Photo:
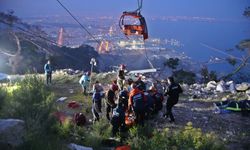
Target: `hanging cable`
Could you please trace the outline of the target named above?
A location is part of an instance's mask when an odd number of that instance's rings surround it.
[[[34,37],[37,37],[51,43],[52,44],[57,45],[57,43],[49,39],[39,35],[37,35],[30,31],[24,29],[18,26],[14,26],[19,30],[22,31],[31,35]],[[9,23],[8,23],[2,20],[0,20],[0,23],[2,23],[9,26],[12,25],[14,25]]]
[[[39,35],[37,35],[30,31],[28,31],[20,27],[16,26],[15,26],[17,29],[25,33],[26,35],[29,34],[29,36],[36,37],[40,38],[52,44],[57,45],[58,45],[57,43],[49,39]],[[74,60],[78,62],[81,62],[79,58],[78,60],[75,56],[65,53],[64,51],[63,54],[63,55],[67,56]],[[9,23],[4,22],[6,21],[0,20],[0,23],[2,23],[9,26],[12,25],[14,25]],[[45,48],[41,46],[40,46],[41,48],[45,49],[47,48]]]
[[[145,55],[145,57],[149,64],[152,69],[154,69],[154,67],[147,54],[147,49],[145,44],[145,40],[143,40],[144,49]]]
[[[227,53],[222,50],[212,47],[204,43],[201,43],[199,44],[207,48],[215,51],[219,53],[230,57],[233,58],[240,60],[243,60],[241,58],[237,57],[234,56]]]
[[[137,0],[138,6],[138,8],[134,11],[140,13],[142,8],[143,0]]]
[[[88,30],[88,29],[81,24],[78,20],[65,6],[58,0],[56,0],[61,6],[61,7],[65,9],[72,18],[80,25],[82,29],[88,33],[93,39],[93,41],[94,39],[96,43],[97,42],[100,46],[101,42],[94,37]]]

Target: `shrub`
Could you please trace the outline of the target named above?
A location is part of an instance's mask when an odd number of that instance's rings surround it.
[[[162,149],[185,149],[206,150],[220,150],[225,149],[223,145],[219,141],[217,137],[212,133],[205,133],[207,134],[202,133],[201,129],[197,128],[193,128],[192,124],[190,121],[184,128],[179,131],[171,132],[170,132],[168,128],[162,131],[155,131],[150,133],[154,136],[150,137],[152,138],[145,136],[145,132],[141,132],[144,130],[134,128],[130,129],[129,135],[130,133],[129,139],[128,137],[127,142],[132,148],[133,149],[147,149],[151,150]]]
[[[138,148],[138,150],[143,149],[148,149],[150,145],[149,140],[148,140],[152,135],[153,131],[151,127],[149,126],[142,127],[140,126],[136,126],[132,128],[129,131],[129,136],[127,140],[128,146],[129,144],[132,148],[133,149],[137,150]]]
[[[96,148],[100,148],[102,146],[102,142],[107,139],[111,136],[111,126],[106,120],[102,119],[100,121],[96,122],[95,123],[89,131],[84,133],[84,137],[83,144],[90,147]]]
[[[6,89],[4,89],[0,87],[0,112],[3,105],[4,105],[4,101],[7,94],[7,93]],[[2,114],[0,113],[0,114]],[[0,116],[2,116],[0,115]]]
[[[27,76],[21,81],[17,83],[12,87],[8,87],[6,91],[8,91],[4,99],[4,104],[1,115],[5,118],[18,118],[24,120],[25,122],[26,136],[25,134],[24,144],[17,149],[52,149],[61,149],[62,146],[60,136],[57,136],[52,128],[56,122],[54,118],[51,114],[53,110],[54,102],[54,96],[50,89],[45,86],[43,80],[34,75],[35,76]]]
[[[179,64],[179,58],[170,58],[165,61],[167,62],[164,62],[164,66],[167,66],[172,69],[176,69]]]
[[[24,80],[16,84],[20,87],[15,89],[14,89],[8,98],[7,105],[5,111],[5,115],[9,117],[19,118],[25,121],[26,128],[34,133],[38,131],[36,130],[41,128],[46,126],[47,122],[49,121],[48,118],[50,118],[50,113],[52,112],[54,96],[44,84],[42,80],[39,78],[35,76],[29,76],[24,79]]]
[[[174,139],[176,143],[180,149],[188,149],[193,148],[199,150],[205,150],[203,149],[210,150],[217,150],[224,149],[221,143],[217,142],[220,140],[212,133],[205,133],[207,134],[202,133],[201,129],[199,128],[193,128],[192,124],[190,121],[185,127],[185,128],[178,132],[175,132],[174,135]]]
[[[196,77],[195,73],[187,71],[180,69],[182,70],[174,71],[173,74],[174,78],[175,76],[175,81],[179,83],[184,83],[191,84],[195,83],[195,79]]]
[[[202,77],[202,79],[204,83],[208,83],[210,81],[217,81],[217,73],[214,71],[209,71],[207,67],[205,66],[203,66],[200,71],[200,73]]]

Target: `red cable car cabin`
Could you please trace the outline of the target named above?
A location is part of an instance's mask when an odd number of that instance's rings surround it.
[[[132,35],[142,35],[144,40],[148,39],[148,32],[146,23],[145,19],[140,13],[136,12],[123,12],[123,15],[121,16],[119,24],[121,29],[122,29],[123,33],[127,36]],[[125,24],[124,21],[125,17],[131,17],[137,19],[138,19],[140,24],[139,25],[135,25]]]

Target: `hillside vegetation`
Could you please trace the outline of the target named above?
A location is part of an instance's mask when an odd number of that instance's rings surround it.
[[[92,125],[91,100],[91,96],[85,96],[81,93],[81,89],[78,83],[79,77],[77,75],[55,74],[52,86],[45,86],[43,77],[39,75],[30,75],[12,85],[1,86],[0,93],[1,102],[0,114],[1,118],[18,118],[24,120],[27,132],[25,137],[24,144],[16,148],[11,148],[5,145],[0,146],[12,149],[30,149],[34,150],[45,149],[47,150],[66,149],[69,143],[74,143],[99,149],[110,149],[121,144],[129,144],[134,149],[148,149],[152,150],[165,149],[187,149],[208,150],[233,149],[237,147],[241,149],[249,148],[249,143],[245,142],[249,139],[249,134],[244,126],[247,125],[247,118],[241,118],[239,114],[224,115],[216,115],[212,113],[211,108],[212,106],[211,101],[202,100],[202,99],[191,102],[187,101],[187,96],[182,95],[181,99],[175,110],[177,124],[170,124],[164,119],[156,115],[154,119],[147,120],[145,127],[134,127],[128,130],[126,133],[116,140],[110,140],[111,132],[111,126],[103,115],[101,121]],[[87,124],[83,127],[78,127],[71,121],[74,113],[83,112],[87,119]],[[93,76],[93,80],[99,80],[106,87],[116,75],[114,74],[97,74]],[[54,115],[57,112],[65,112],[68,116],[66,121],[61,125]],[[80,108],[74,110],[67,107],[67,104],[73,100],[83,104]],[[61,97],[67,97],[67,101],[62,102],[55,101]],[[235,119],[239,121],[232,122]]]

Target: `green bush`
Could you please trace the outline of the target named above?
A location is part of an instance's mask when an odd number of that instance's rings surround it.
[[[151,132],[152,136],[147,136],[151,133],[147,133],[148,135],[145,135],[145,133],[143,129],[138,129],[138,127],[130,129],[129,135],[130,133],[129,139],[128,137],[127,142],[132,148],[133,149],[137,150],[146,149],[152,150],[165,149],[185,149],[206,150],[221,150],[225,149],[221,142],[219,142],[218,138],[212,133],[202,133],[201,129],[193,128],[192,123],[190,122],[182,129],[180,131],[170,132],[168,128],[162,131],[157,131]]]
[[[176,69],[179,64],[179,60],[180,62],[179,58],[171,58],[167,59],[164,63],[164,66],[167,66],[172,69]]]
[[[46,124],[50,121],[49,119],[53,108],[53,104],[54,96],[50,90],[46,87],[41,79],[35,76],[29,76],[25,78],[24,79],[24,80],[16,84],[20,88],[17,88],[12,91],[7,98],[6,104],[5,108],[6,108],[4,112],[7,117],[12,117],[21,119],[25,121],[26,128],[34,133],[38,131],[37,129],[41,129],[41,128],[46,126]]]
[[[153,131],[151,127],[149,126],[142,127],[140,126],[136,126],[132,128],[129,131],[129,136],[127,140],[128,146],[129,144],[132,148],[133,149],[139,150],[140,149],[148,149],[150,145],[148,138],[149,139],[152,135]]]
[[[56,121],[52,114],[54,107],[54,96],[48,87],[45,86],[43,80],[34,75],[35,76],[27,76],[21,81],[10,87],[7,87],[5,92],[6,96],[4,96],[4,104],[2,108],[1,115],[4,118],[16,118],[24,120],[25,124],[26,136],[25,134],[24,144],[17,149],[23,149],[27,150],[32,149],[37,150],[41,149],[52,150],[57,149],[61,149],[62,145],[61,142],[63,141],[56,133],[52,127],[56,124]],[[0,92],[1,94],[3,90],[1,90]]]
[[[84,133],[83,144],[84,145],[95,148],[99,149],[102,145],[103,147],[102,143],[103,141],[108,139],[111,135],[112,126],[111,128],[111,126],[106,120],[102,119],[100,121],[96,122],[95,123],[91,128],[90,130]]]
[[[3,105],[4,105],[4,101],[6,97],[7,93],[6,89],[0,87],[0,113]],[[1,117],[1,112],[0,115]]]

